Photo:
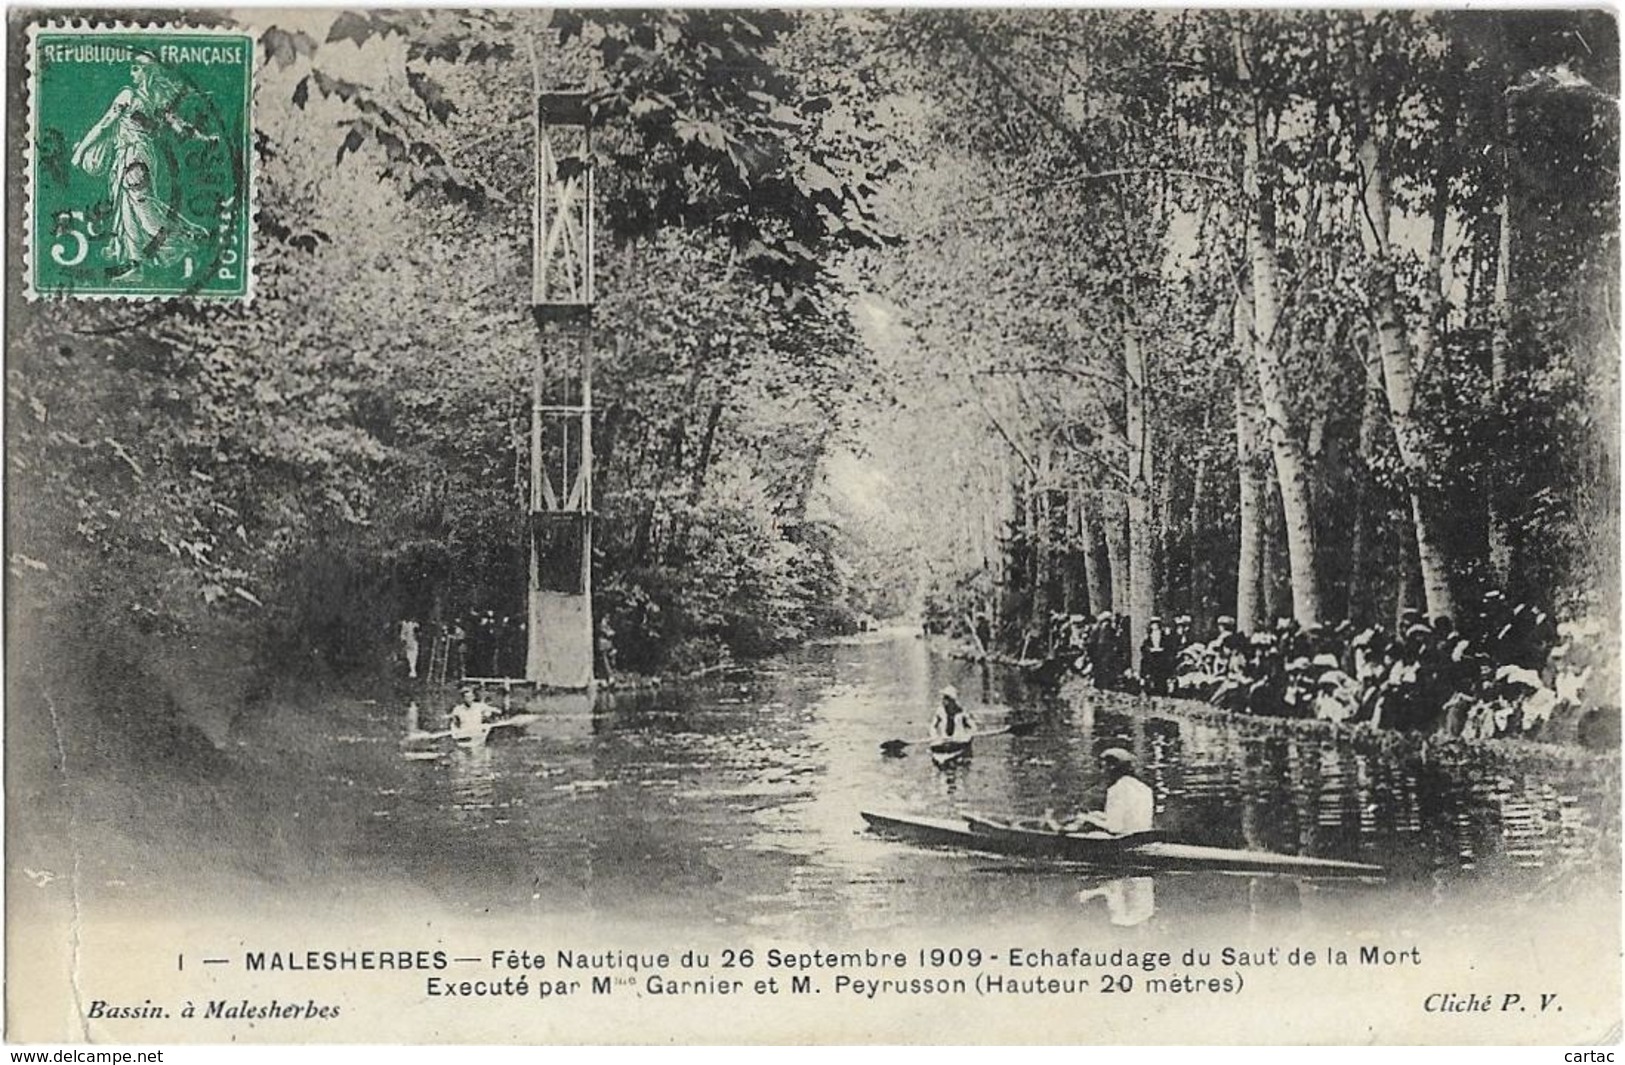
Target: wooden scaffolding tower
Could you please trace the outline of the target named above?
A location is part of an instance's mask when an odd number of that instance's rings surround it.
[[[592,311],[594,300],[594,224],[590,105],[583,92],[539,92],[537,96],[532,308],[539,332],[532,387],[527,679],[542,688],[590,689],[593,680],[592,553]]]

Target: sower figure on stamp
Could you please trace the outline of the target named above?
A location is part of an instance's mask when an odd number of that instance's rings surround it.
[[[120,90],[100,120],[84,136],[74,148],[72,163],[93,175],[107,174],[112,215],[111,237],[101,253],[108,262],[127,264],[129,272],[147,265],[171,266],[209,237],[206,229],[184,218],[172,204],[175,179],[173,156],[159,141],[164,126],[183,136],[214,143],[219,138],[196,130],[173,110],[181,90],[148,56],[137,56],[130,69],[131,85]]]

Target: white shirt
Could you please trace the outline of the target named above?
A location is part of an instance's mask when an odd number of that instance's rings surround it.
[[[1109,832],[1120,835],[1152,831],[1154,811],[1154,794],[1150,787],[1131,775],[1124,775],[1107,789],[1103,827]]]
[[[485,722],[496,715],[496,708],[480,700],[476,700],[470,703],[460,704],[453,708],[450,715],[453,729],[457,731],[472,732],[481,728]]]
[[[969,739],[977,729],[977,723],[963,707],[955,720],[955,726],[951,733],[948,729],[948,709],[944,706],[939,706],[933,718],[931,726],[931,734],[934,739]]]

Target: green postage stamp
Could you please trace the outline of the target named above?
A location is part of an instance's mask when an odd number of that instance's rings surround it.
[[[244,33],[191,28],[123,27],[94,28],[50,25],[33,30],[29,58],[27,294],[30,298],[246,298],[251,291],[253,39]]]

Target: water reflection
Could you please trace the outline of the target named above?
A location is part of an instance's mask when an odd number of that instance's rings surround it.
[[[1152,917],[1155,911],[1155,891],[1153,878],[1149,877],[1114,878],[1093,887],[1086,887],[1078,892],[1078,902],[1086,904],[1097,898],[1104,900],[1110,923],[1115,926],[1130,927],[1144,923]]]
[[[465,825],[471,822],[477,826],[485,822],[483,812],[494,807],[494,794],[497,778],[493,771],[492,748],[484,743],[470,745],[458,744],[450,753],[451,808]]]

